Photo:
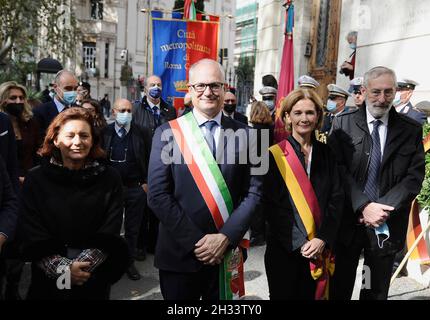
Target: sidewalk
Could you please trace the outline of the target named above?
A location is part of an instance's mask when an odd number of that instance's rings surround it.
[[[125,275],[112,289],[111,299],[116,300],[158,300],[162,299],[158,282],[158,271],[153,266],[153,255],[148,255],[144,262],[136,262],[136,265],[142,275],[142,279],[138,281],[129,280]],[[249,256],[245,266],[245,277],[246,295],[245,299],[250,300],[269,300],[267,283],[264,265],[264,258],[265,246],[259,247],[252,247],[249,251]],[[424,287],[415,281],[407,277],[396,278],[390,290],[389,295],[389,300],[425,300],[430,299],[430,289]],[[358,300],[358,284],[354,291],[353,300]],[[362,273],[359,268],[357,274]],[[361,283],[359,279],[356,283]]]

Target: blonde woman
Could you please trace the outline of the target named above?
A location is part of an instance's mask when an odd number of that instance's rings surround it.
[[[18,167],[18,172],[21,183],[22,183],[28,170],[35,166],[37,163],[37,151],[41,144],[41,140],[39,132],[39,126],[37,122],[33,117],[32,109],[28,101],[27,92],[25,87],[13,81],[9,81],[0,85],[0,110],[8,115],[12,123],[15,134],[17,145]]]

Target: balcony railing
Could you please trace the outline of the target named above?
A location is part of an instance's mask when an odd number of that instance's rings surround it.
[[[81,30],[84,34],[109,34],[116,35],[116,33],[117,23],[100,20],[79,20],[79,26]]]

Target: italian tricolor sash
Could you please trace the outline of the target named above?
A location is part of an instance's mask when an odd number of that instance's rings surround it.
[[[173,135],[188,168],[210,212],[218,230],[221,229],[233,211],[233,203],[231,195],[223,176],[196,121],[192,112],[169,122]],[[239,298],[245,294],[244,286],[243,267],[243,257],[240,248],[236,248],[225,253],[224,259],[220,266],[219,282],[220,286],[220,299],[227,300]],[[249,240],[243,239],[240,245],[243,247],[249,247]]]
[[[316,230],[321,224],[322,217],[320,208],[312,185],[305,171],[292,146],[288,140],[283,141],[269,148],[274,158],[278,168],[288,189],[295,206],[306,230],[309,240],[313,239],[316,235]],[[334,272],[334,257],[327,248],[317,260],[310,260],[310,271],[313,279],[317,281],[317,286],[315,296],[315,300],[328,300],[329,278]]]

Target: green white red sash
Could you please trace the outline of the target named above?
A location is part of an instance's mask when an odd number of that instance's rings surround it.
[[[293,148],[288,140],[284,140],[279,143],[269,148],[273,155],[278,168],[288,189],[295,206],[306,230],[309,240],[313,239],[316,235],[316,230],[321,224],[322,219],[321,212],[313,187],[304,169]],[[330,274],[332,275],[334,271],[334,257],[327,248],[323,253],[322,256],[315,260],[310,260],[310,269],[312,277],[317,281],[315,297],[316,300],[328,299],[328,285]]]
[[[218,230],[221,229],[233,211],[233,201],[223,176],[196,121],[192,112],[169,122],[173,135],[188,168],[212,216]],[[220,299],[230,300],[244,295],[243,260],[242,254],[240,249],[236,248],[225,253],[224,259],[220,266]],[[249,247],[249,239],[246,234],[240,245],[243,247]]]

